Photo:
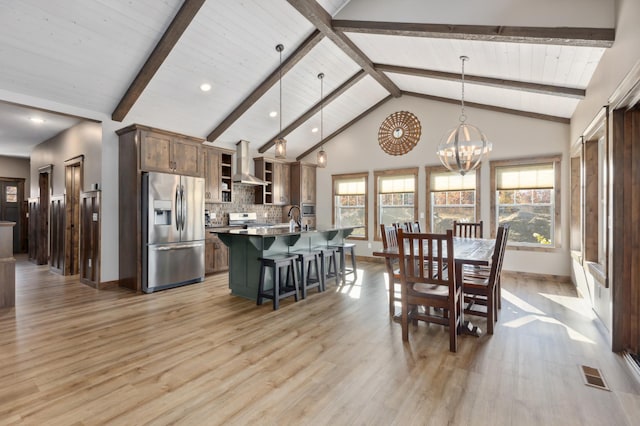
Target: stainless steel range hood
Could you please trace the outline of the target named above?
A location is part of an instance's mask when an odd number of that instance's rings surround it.
[[[248,148],[249,142],[241,139],[237,144],[236,159],[237,163],[236,172],[232,178],[234,183],[238,183],[252,185],[266,185],[266,182],[254,176],[249,173],[249,150]]]

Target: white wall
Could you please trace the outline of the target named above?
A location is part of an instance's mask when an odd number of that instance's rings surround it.
[[[0,177],[21,178],[25,178],[24,195],[24,199],[29,198],[30,190],[29,191],[30,185],[30,163],[29,158],[14,157],[0,156]]]
[[[86,121],[78,124],[39,144],[31,152],[31,197],[39,197],[38,177],[40,168],[49,165],[53,165],[52,176],[52,195],[62,195],[65,191],[65,161],[84,154],[83,176],[83,191],[88,191],[93,183],[100,183],[102,179],[101,172],[102,147],[101,134],[101,124]]]
[[[419,181],[418,192],[419,212],[424,214],[426,207],[426,181],[425,166],[439,164],[435,151],[440,139],[445,132],[458,124],[460,106],[406,96],[387,102],[325,145],[328,156],[328,166],[324,169],[318,169],[318,203],[317,220],[319,226],[330,226],[332,217],[331,206],[331,174],[369,171],[369,242],[358,242],[357,254],[368,256],[377,249],[381,248],[381,242],[373,241],[374,225],[373,170],[412,167],[419,167]],[[493,144],[492,160],[563,154],[562,168],[561,247],[554,253],[510,250],[505,257],[505,269],[509,270],[567,276],[571,273],[568,244],[569,182],[568,153],[569,125],[471,108],[466,108],[469,123],[481,128]],[[377,142],[377,131],[382,121],[391,113],[405,110],[417,115],[422,127],[422,136],[416,147],[405,156],[391,156],[382,151]],[[490,223],[489,164],[484,162],[481,175],[481,217],[485,223]],[[426,219],[419,219],[424,224]]]
[[[614,24],[614,0],[481,0],[393,0],[352,0],[333,18],[342,19],[400,22],[414,22],[468,25],[473,24],[523,26],[612,28]]]

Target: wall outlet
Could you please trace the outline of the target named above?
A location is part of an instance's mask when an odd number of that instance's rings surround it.
[[[420,212],[420,219],[424,219],[425,218],[425,214],[424,212]]]
[[[268,216],[268,212],[264,212],[264,217],[267,218]]]
[[[213,212],[211,213],[210,214],[210,218],[212,219],[216,219],[216,214],[217,213]]]
[[[372,245],[369,241],[368,245],[368,249],[371,249],[372,247]]]

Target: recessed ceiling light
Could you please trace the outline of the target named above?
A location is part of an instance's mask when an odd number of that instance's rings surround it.
[[[312,133],[317,133],[319,129],[316,127],[315,127],[311,129]]]
[[[277,116],[278,115],[277,111],[271,111],[269,114],[270,117],[273,118]]]
[[[34,122],[32,123],[41,124],[45,122],[45,120],[44,119],[37,117],[30,117],[30,121]]]
[[[207,83],[204,83],[200,85],[200,90],[204,92],[206,92],[210,91],[212,87],[211,84]]]

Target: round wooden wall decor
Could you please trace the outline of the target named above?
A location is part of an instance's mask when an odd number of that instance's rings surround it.
[[[417,117],[412,113],[405,111],[391,113],[382,123],[378,132],[378,139],[380,147],[387,153],[391,155],[404,155],[413,149],[420,139],[421,133],[421,125]]]

